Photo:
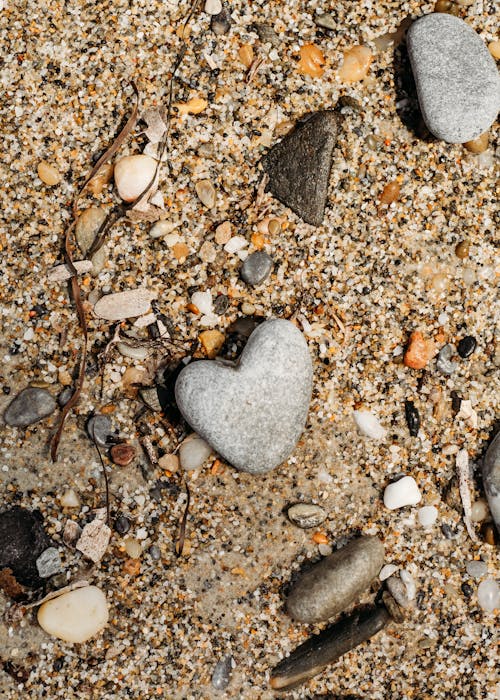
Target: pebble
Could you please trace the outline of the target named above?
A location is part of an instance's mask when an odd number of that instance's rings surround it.
[[[124,541],[125,550],[129,557],[136,559],[140,558],[142,554],[142,546],[139,540],[133,537],[129,537]]]
[[[500,608],[500,587],[496,580],[489,579],[484,581],[479,584],[477,594],[478,602],[481,608],[486,612],[492,612],[498,608]]]
[[[265,473],[283,462],[291,453],[304,429],[312,390],[312,363],[305,338],[291,321],[273,319],[260,324],[250,337],[236,366],[208,360],[192,363],[182,370],[176,382],[175,393],[178,407],[189,425],[200,435],[230,464],[240,470],[256,474]]]
[[[212,15],[210,25],[212,31],[218,36],[224,35],[228,33],[231,25],[230,16],[227,10],[223,9],[220,13],[216,15]]]
[[[63,532],[63,540],[65,544],[73,546],[79,538],[81,534],[81,529],[79,525],[75,521],[68,519],[65,524]]]
[[[241,277],[247,284],[254,287],[263,283],[269,276],[273,267],[273,260],[265,251],[256,251],[247,257],[242,266],[240,271]]]
[[[214,668],[211,679],[212,685],[216,690],[224,690],[229,684],[234,663],[233,657],[230,655],[226,655],[219,660]]]
[[[287,512],[288,517],[292,523],[303,529],[315,527],[321,524],[326,518],[326,513],[324,509],[317,505],[310,503],[299,503],[290,507]]]
[[[148,357],[149,351],[147,347],[143,346],[134,346],[130,345],[123,341],[119,341],[116,345],[117,350],[119,351],[122,356],[132,359],[140,361],[145,359]]]
[[[332,15],[325,13],[319,13],[314,16],[314,21],[317,26],[330,30],[334,30],[336,27],[335,19]]]
[[[455,250],[455,255],[460,259],[465,259],[469,257],[470,251],[470,243],[466,240],[462,240],[456,245]]]
[[[155,159],[147,155],[136,155],[126,156],[117,161],[114,168],[114,180],[120,197],[126,202],[132,202],[138,198],[147,187],[153,178],[155,174],[157,164]]]
[[[333,156],[333,150],[337,140],[338,122],[337,114],[332,110],[318,111],[305,121],[301,122],[278,143],[271,148],[262,160],[263,168],[269,176],[268,190],[280,201],[291,209],[307,223],[317,226],[322,225],[327,199],[329,179]]]
[[[482,522],[489,517],[489,510],[487,502],[483,499],[478,499],[472,504],[471,511],[471,522]]]
[[[97,317],[111,321],[114,321],[137,317],[149,312],[151,302],[156,296],[156,294],[144,288],[137,288],[137,289],[104,295],[95,305],[93,311]]]
[[[60,407],[64,407],[69,401],[73,395],[73,388],[71,387],[65,387],[59,394],[57,398],[57,402]]]
[[[451,361],[451,357],[452,357],[455,351],[454,345],[447,344],[439,351],[436,362],[436,366],[439,372],[446,375],[451,375],[456,371],[458,366],[457,363]]]
[[[63,508],[76,508],[80,507],[81,503],[80,499],[78,495],[74,489],[69,489],[64,492],[60,498],[60,503]]]
[[[212,297],[210,290],[203,292],[199,291],[195,292],[191,297],[191,303],[197,308],[200,313],[204,315],[211,316],[214,312],[213,308],[213,304]]]
[[[485,456],[482,469],[483,483],[491,514],[498,530],[500,530],[500,430],[495,436],[488,449]]]
[[[248,246],[248,241],[244,237],[240,236],[232,236],[229,240],[224,246],[224,250],[230,254],[238,253]]]
[[[166,236],[172,233],[177,228],[180,226],[180,222],[178,221],[173,222],[165,220],[160,220],[153,224],[149,232],[150,236],[154,239]],[[179,238],[177,234],[174,243],[178,242]]]
[[[387,564],[382,567],[382,568],[379,573],[379,578],[382,582],[383,581],[387,579],[395,573],[396,573],[399,567],[397,565],[391,564]]]
[[[463,338],[458,342],[457,347],[457,351],[460,356],[465,359],[469,357],[474,351],[476,349],[477,343],[476,339],[472,336],[468,335]]]
[[[216,201],[216,191],[214,187],[210,181],[205,179],[200,181],[196,182],[195,187],[196,192],[200,200],[208,209],[212,209],[215,205]]]
[[[371,51],[367,46],[361,45],[357,45],[344,52],[344,57],[342,65],[338,72],[339,79],[346,82],[356,82],[361,80],[366,77],[371,63],[373,59],[373,55]]]
[[[38,515],[24,508],[16,506],[0,513],[0,569],[10,568],[17,581],[22,585],[31,586],[39,585],[40,581],[36,561],[41,554],[52,545],[43,528],[41,520]]]
[[[222,4],[221,0],[205,0],[204,11],[210,15],[219,15],[222,10]]]
[[[48,578],[61,572],[62,570],[61,558],[58,550],[54,547],[49,547],[41,553],[39,557],[36,560],[36,564],[39,575],[42,578]]]
[[[59,282],[68,280],[74,275],[67,264],[62,264],[52,267],[47,274],[47,280],[53,282]],[[83,260],[74,262],[74,266],[76,269],[78,274],[84,274],[92,270],[92,261],[88,260]]]
[[[95,563],[99,562],[106,552],[111,536],[111,530],[102,519],[97,517],[93,520],[84,526],[80,537],[75,547],[86,557]]]
[[[430,528],[434,525],[437,519],[438,515],[438,511],[436,507],[432,505],[428,506],[425,506],[419,509],[417,514],[419,523],[422,527],[426,528]]]
[[[326,621],[344,610],[364,592],[378,575],[384,560],[384,547],[378,538],[365,536],[353,540],[343,547],[322,560],[300,576],[289,592],[286,603],[287,612],[293,619],[307,623]]]
[[[106,213],[104,209],[100,207],[92,206],[82,212],[76,221],[75,232],[75,237],[78,245],[83,255],[85,256],[95,240],[97,232],[104,221],[106,217]]]
[[[488,147],[489,143],[489,133],[487,132],[477,138],[467,142],[464,145],[467,150],[472,153],[476,154],[480,154],[486,151]]]
[[[406,400],[405,403],[405,416],[410,436],[415,437],[417,436],[420,428],[420,418],[418,410],[415,406],[413,402]]]
[[[62,176],[56,168],[45,160],[43,160],[38,164],[37,168],[37,172],[38,176],[46,185],[50,186],[54,186],[60,183],[62,179]]]
[[[110,452],[111,459],[113,463],[119,466],[126,466],[131,463],[134,459],[136,455],[136,449],[131,445],[124,443],[120,443],[111,447]]]
[[[392,576],[387,579],[386,584],[389,591],[398,604],[405,609],[411,607],[413,600],[410,596],[405,582],[396,576]]]
[[[487,574],[488,568],[486,562],[479,560],[473,560],[466,562],[466,571],[468,575],[475,579],[479,579]]]
[[[488,48],[491,54],[495,59],[499,60],[500,58],[500,40],[496,40],[489,43]]]
[[[434,13],[420,18],[412,24],[407,33],[408,51],[416,84],[419,103],[426,126],[433,135],[449,143],[463,143],[475,139],[488,130],[495,120],[500,107],[500,79],[495,62],[480,36],[463,20],[448,14]]]
[[[121,535],[127,534],[129,532],[131,524],[129,519],[122,515],[121,515],[116,518],[114,523],[114,527],[117,532]]]
[[[365,410],[355,410],[353,413],[353,417],[357,427],[362,434],[370,438],[377,440],[383,439],[387,432],[380,423],[377,417],[370,412]]]
[[[198,470],[210,456],[213,450],[205,440],[197,434],[193,433],[186,438],[181,444],[179,451],[179,456],[180,466],[186,471]]]
[[[433,346],[431,342],[426,339],[420,331],[415,331],[410,336],[403,360],[405,365],[414,369],[422,369],[427,365],[433,354]]]
[[[303,75],[308,75],[313,78],[318,78],[322,77],[324,70],[323,66],[325,62],[324,54],[320,48],[314,44],[308,43],[301,46],[299,52],[300,56],[300,60],[297,66],[297,71]]]
[[[466,598],[470,598],[473,594],[473,590],[469,583],[465,582],[461,584],[461,589],[463,593]]]
[[[159,467],[164,470],[168,471],[172,473],[177,473],[179,466],[179,457],[175,454],[165,454],[159,458],[158,463]]]
[[[223,346],[225,341],[225,337],[224,334],[217,330],[206,330],[199,334],[199,340],[206,354],[209,359],[214,359],[217,355]]]
[[[155,412],[160,412],[162,408],[159,398],[158,391],[158,387],[147,387],[139,390],[139,395],[141,399],[148,408]]]
[[[397,481],[391,483],[385,488],[384,495],[384,505],[391,510],[398,509],[410,505],[415,505],[419,503],[422,497],[416,482],[414,478],[410,476],[405,476]]]
[[[56,408],[56,402],[52,396],[46,389],[40,388],[28,387],[21,391],[12,401],[8,406],[4,413],[4,420],[7,425],[14,427],[26,427],[41,420],[46,417],[52,414]]]
[[[83,643],[98,634],[106,625],[108,621],[108,605],[105,594],[97,586],[86,586],[70,591],[44,603],[40,607],[38,613],[38,621],[41,627],[49,634],[66,642]]]
[[[100,447],[107,447],[109,443],[109,439],[113,434],[113,428],[111,420],[108,416],[101,414],[96,414],[89,419],[86,426],[87,432],[90,438],[96,442]]]

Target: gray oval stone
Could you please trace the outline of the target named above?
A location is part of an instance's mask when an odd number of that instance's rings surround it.
[[[243,280],[248,284],[255,287],[265,281],[271,272],[273,265],[273,260],[265,251],[256,251],[247,257],[242,266],[240,273]]]
[[[291,522],[301,528],[305,529],[318,526],[320,524],[325,520],[326,516],[324,509],[317,505],[305,503],[299,503],[290,507],[287,512],[289,518]]]
[[[228,462],[238,469],[255,474],[265,473],[283,462],[291,453],[304,429],[312,390],[312,363],[305,338],[291,322],[274,318],[259,325],[251,335],[237,365],[216,360],[193,362],[181,371],[176,383],[175,392],[178,407],[189,425],[201,436]]]
[[[377,576],[384,562],[384,547],[378,538],[367,536],[353,540],[344,547],[336,551],[318,563],[310,570],[303,574],[291,589],[286,602],[287,610],[291,617],[301,622],[312,623],[328,620],[344,610],[364,591]]]
[[[500,529],[500,432],[498,432],[489,447],[484,458],[482,471],[483,483],[491,514],[498,529]]]
[[[421,18],[412,24],[407,35],[408,51],[415,80],[419,103],[425,123],[433,135],[449,143],[463,143],[474,139],[488,130],[496,118],[500,107],[500,79],[495,62],[480,36],[463,20],[448,14],[432,13]]]
[[[20,392],[9,405],[5,411],[4,418],[6,424],[15,427],[25,427],[38,421],[52,414],[56,407],[56,402],[50,393],[45,389],[32,387],[28,387]]]

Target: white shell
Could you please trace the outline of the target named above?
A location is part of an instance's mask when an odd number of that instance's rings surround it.
[[[121,158],[115,165],[114,172],[114,177],[119,196],[126,202],[131,202],[138,198],[151,181],[154,176],[156,169],[156,161],[148,155],[133,155]]]

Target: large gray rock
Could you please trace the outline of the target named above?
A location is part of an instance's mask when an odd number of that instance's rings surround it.
[[[228,462],[238,469],[255,474],[265,473],[283,462],[293,450],[305,426],[312,388],[312,365],[306,342],[302,334],[291,322],[284,320],[270,320],[261,324],[251,335],[237,365],[216,360],[193,362],[181,371],[176,383],[175,392],[178,408],[192,428],[200,435]]]
[[[50,415],[56,409],[56,401],[46,389],[32,387],[28,387],[20,392],[9,405],[5,411],[4,416],[5,424],[17,427],[26,427]]]
[[[337,114],[332,110],[324,110],[314,114],[306,120],[297,124],[293,131],[272,147],[262,160],[263,167],[269,176],[269,182],[267,188],[275,197],[301,217],[305,222],[317,226],[322,224],[327,197],[329,178],[332,162],[333,149],[336,143],[338,127]]]
[[[289,592],[286,604],[287,610],[291,617],[301,622],[310,623],[325,621],[343,611],[363,593],[379,573],[384,561],[384,547],[376,537],[366,536],[354,540],[325,558],[302,575]]]
[[[450,143],[463,143],[474,139],[486,132],[495,120],[500,108],[500,80],[495,62],[481,38],[466,22],[449,14],[433,13],[418,19],[408,30],[407,38],[408,50],[416,85],[422,115],[429,130],[438,138]]]
[[[483,483],[492,516],[499,531],[500,531],[500,432],[498,432],[490,445],[484,458],[482,471]]]

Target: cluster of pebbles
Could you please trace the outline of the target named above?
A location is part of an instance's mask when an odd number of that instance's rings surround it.
[[[156,178],[169,72],[182,42],[184,8],[174,3],[132,8],[118,3],[79,10],[79,23],[66,22],[73,8],[55,9],[50,18],[35,13],[27,35],[9,33],[11,102],[5,146],[12,197],[3,204],[14,225],[6,238],[5,327],[2,349],[3,417],[8,438],[1,450],[4,501],[0,514],[0,583],[6,597],[0,630],[4,696],[204,698],[223,690],[226,697],[271,698],[280,689],[297,698],[351,695],[369,698],[418,697],[496,697],[493,632],[500,601],[495,544],[499,522],[500,436],[495,437],[499,359],[494,337],[495,120],[500,104],[493,14],[469,4],[432,8],[411,3],[398,11],[382,6],[374,13],[340,4],[332,14],[270,4],[258,9],[210,0],[189,24],[189,43],[177,80],[168,163]],[[90,152],[106,147],[126,99],[125,79],[138,81],[144,102],[143,121],[116,158],[92,180],[75,229],[82,302],[89,321],[89,354],[82,397],[61,438],[59,461],[50,463],[46,443],[56,427],[56,410],[72,398],[82,341],[65,284],[74,271],[59,258],[63,230]],[[116,225],[100,250],[94,246],[112,201],[135,202],[154,180],[149,202]],[[22,28],[17,8],[3,8],[0,20]]]

